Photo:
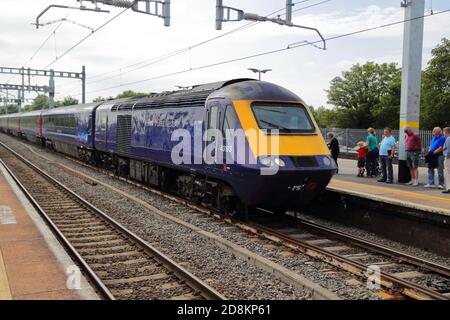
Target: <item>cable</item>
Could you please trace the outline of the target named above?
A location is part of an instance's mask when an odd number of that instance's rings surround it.
[[[262,22],[251,22],[244,25],[217,36],[200,42],[185,48],[170,52],[166,54],[153,58],[149,59],[123,67],[98,75],[89,78],[94,79],[100,77],[104,75],[112,73],[133,67],[145,63],[147,63],[143,65],[120,73],[116,75],[111,76],[93,81],[88,81],[87,84],[91,84],[108,80],[136,71],[155,64],[191,50],[213,41],[231,34],[252,27]],[[303,10],[326,3],[333,0],[326,0],[318,3],[314,4],[294,10],[293,12],[297,12]],[[266,15],[266,17],[271,16],[277,13],[286,10],[283,8]],[[303,0],[294,4],[297,4],[312,1],[310,0]]]
[[[140,83],[154,80],[185,73],[231,63],[239,61],[246,60],[254,58],[273,54],[310,45],[322,42],[322,40],[316,40],[318,41],[295,44],[295,46],[290,46],[283,48],[264,52],[243,57],[239,58],[236,58],[202,66],[196,67],[195,68],[182,70],[145,79],[130,82],[119,85],[101,89],[96,90],[88,92],[89,94],[102,91],[113,89],[124,86],[132,85]],[[329,41],[351,36],[354,35],[388,27],[400,24],[403,24],[407,22],[432,16],[436,16],[445,13],[450,12],[450,9],[449,9],[438,12],[434,12],[433,14],[428,14],[421,16],[405,20],[398,21],[374,27],[364,29],[328,38],[325,40]]]
[[[64,21],[61,21],[55,28],[41,44],[38,48],[32,55],[22,66],[23,67],[24,67],[30,62],[34,59],[34,58],[40,51],[44,46],[50,39],[59,28],[60,28]],[[8,79],[6,83],[8,84],[11,79],[15,77],[15,74]],[[70,14],[69,12],[65,17],[65,20]]]
[[[107,21],[93,31],[83,38],[70,48],[67,50],[61,55],[51,62],[46,66],[42,69],[46,69],[62,58],[70,52],[87,39],[100,30],[113,21],[124,13],[132,7],[136,1],[136,0],[131,4],[131,5],[123,10]]]

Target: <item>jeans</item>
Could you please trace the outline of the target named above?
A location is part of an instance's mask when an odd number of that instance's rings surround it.
[[[393,169],[392,160],[391,158],[390,160],[388,156],[380,156],[381,169],[382,173],[382,179],[384,180],[393,181]]]
[[[378,149],[375,149],[373,150],[367,154],[366,161],[367,176],[376,176],[376,167],[377,163],[376,163],[378,156]]]
[[[437,171],[438,169],[439,185],[443,186],[444,184],[444,157],[445,156],[441,155],[437,157],[438,166]],[[428,168],[428,184],[433,185],[435,184],[435,169]]]

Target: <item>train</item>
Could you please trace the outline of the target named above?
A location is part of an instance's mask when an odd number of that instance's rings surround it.
[[[296,94],[276,84],[252,79],[235,79],[194,86],[190,89],[166,92],[147,96],[70,106],[46,110],[0,116],[0,130],[82,160],[114,171],[118,174],[162,190],[172,192],[190,200],[207,204],[227,213],[235,214],[257,208],[281,212],[311,203],[326,187],[338,168],[306,103]]]

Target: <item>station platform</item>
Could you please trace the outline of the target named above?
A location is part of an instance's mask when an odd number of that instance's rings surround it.
[[[68,283],[79,283],[68,281],[68,275],[73,275],[74,263],[26,197],[15,183],[0,163],[0,300],[77,300],[98,299],[97,295],[83,276],[81,276],[80,286],[76,285],[74,289],[68,289]]]
[[[334,176],[327,190],[349,194],[369,199],[393,204],[447,216],[450,216],[450,195],[441,193],[443,190],[423,188],[427,181],[428,168],[419,168],[419,179],[420,185],[416,187],[409,186],[395,182],[397,177],[398,169],[397,165],[394,165],[394,184],[389,184],[377,182],[378,178],[357,177],[357,160],[339,159],[339,174]]]

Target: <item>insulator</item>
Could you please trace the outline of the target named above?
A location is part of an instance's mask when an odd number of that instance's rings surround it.
[[[108,4],[118,7],[127,8],[131,7],[133,5],[134,1],[122,0],[110,0]]]

